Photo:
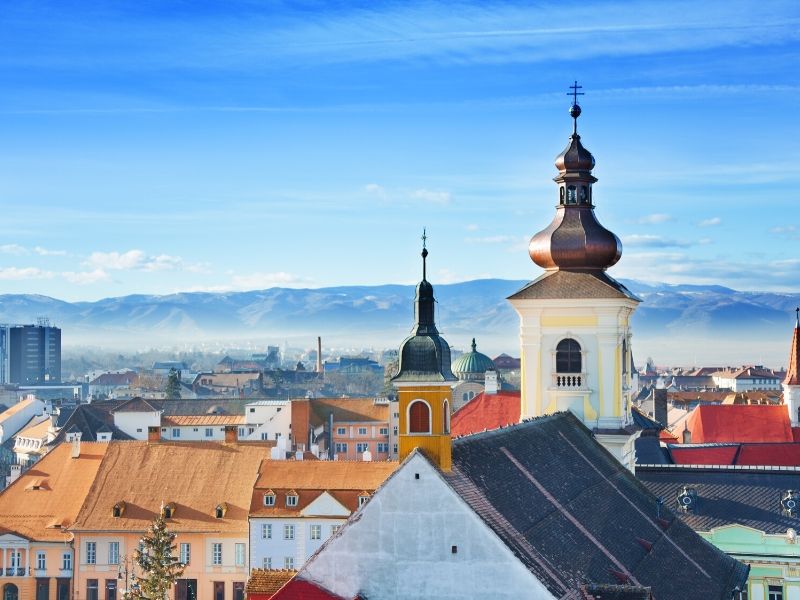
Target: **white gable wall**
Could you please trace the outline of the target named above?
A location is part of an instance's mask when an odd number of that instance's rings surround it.
[[[467,597],[490,597],[495,600],[524,598],[547,599],[555,598],[465,502],[452,490],[428,461],[419,454],[414,454],[376,493],[337,536],[333,537],[317,555],[313,556],[300,573],[301,578],[316,583],[346,598],[352,598],[359,594],[369,598],[417,600],[440,599],[461,599]],[[457,546],[457,552],[452,554],[452,546]]]

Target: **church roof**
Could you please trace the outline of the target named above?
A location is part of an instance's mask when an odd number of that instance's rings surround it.
[[[510,296],[508,300],[525,299],[608,299],[626,298],[639,302],[640,300],[622,284],[609,276],[604,271],[571,271],[558,270],[546,272]]]
[[[728,599],[735,586],[743,587],[749,568],[708,544],[670,512],[656,513],[656,498],[639,483],[634,476],[592,438],[590,431],[570,412],[543,417],[511,427],[461,438],[453,442],[453,471],[442,474],[451,486],[557,598],[585,584],[651,587],[654,598]]]
[[[489,370],[495,370],[495,365],[490,357],[477,351],[477,347],[475,338],[472,339],[471,352],[465,353],[457,358],[452,364],[452,371],[457,376],[460,374],[483,374]]]

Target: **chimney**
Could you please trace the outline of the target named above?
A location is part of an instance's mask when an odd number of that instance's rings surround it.
[[[485,379],[484,392],[487,394],[497,394],[499,388],[498,375],[497,371],[493,370],[488,370],[485,374]]]
[[[71,434],[70,433],[71,451],[70,457],[74,459],[80,457],[81,447],[81,439],[82,433],[79,431]]]
[[[322,353],[321,338],[322,337],[318,336],[317,341],[317,360],[316,369],[317,373],[322,373],[323,369],[322,364]]]
[[[685,423],[685,428],[682,435],[682,440],[684,444],[691,444],[692,442],[692,436],[691,432],[688,427],[688,422]]]
[[[21,470],[22,466],[19,464],[11,464],[10,467],[10,473],[8,477],[7,475],[6,486],[10,485],[19,478],[21,474]]]
[[[161,439],[161,432],[159,426],[148,426],[148,437],[147,439],[148,443],[158,443]]]
[[[226,425],[224,428],[224,440],[226,444],[233,444],[237,442],[238,438],[237,431],[237,427],[233,425]]]
[[[667,401],[668,395],[666,389],[662,388],[653,390],[654,399],[653,414],[655,420],[663,426],[668,427],[667,419],[668,421],[667,412],[668,414]]]

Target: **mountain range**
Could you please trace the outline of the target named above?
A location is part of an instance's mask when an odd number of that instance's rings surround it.
[[[134,349],[148,347],[186,347],[198,344],[278,344],[287,339],[291,344],[310,348],[318,334],[326,347],[396,347],[412,326],[414,285],[378,285],[302,289],[276,288],[255,291],[216,293],[198,292],[163,295],[135,295],[107,298],[91,302],[68,302],[41,295],[13,294],[0,295],[0,323],[30,323],[42,315],[61,328],[64,347],[90,345],[113,349]],[[787,362],[795,308],[800,302],[800,294],[738,291],[720,286],[651,284],[630,280],[621,281],[643,301],[633,317],[634,349],[641,355],[653,356],[659,362],[674,364],[725,364],[752,363],[782,366]],[[484,279],[436,286],[438,328],[455,348],[468,348],[470,338],[476,337],[483,352],[518,354],[518,318],[505,298],[528,282],[520,280]]]

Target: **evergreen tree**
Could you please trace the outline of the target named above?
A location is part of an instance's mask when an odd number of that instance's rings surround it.
[[[173,368],[171,368],[168,375],[167,383],[165,389],[165,395],[167,399],[181,399],[180,382],[180,373]]]
[[[168,531],[163,515],[159,514],[141,539],[139,548],[134,551],[134,560],[139,567],[140,573],[136,576],[133,588],[126,598],[132,600],[166,600],[169,591],[177,579],[182,576],[185,566],[174,555],[177,547],[174,543],[176,534]]]

